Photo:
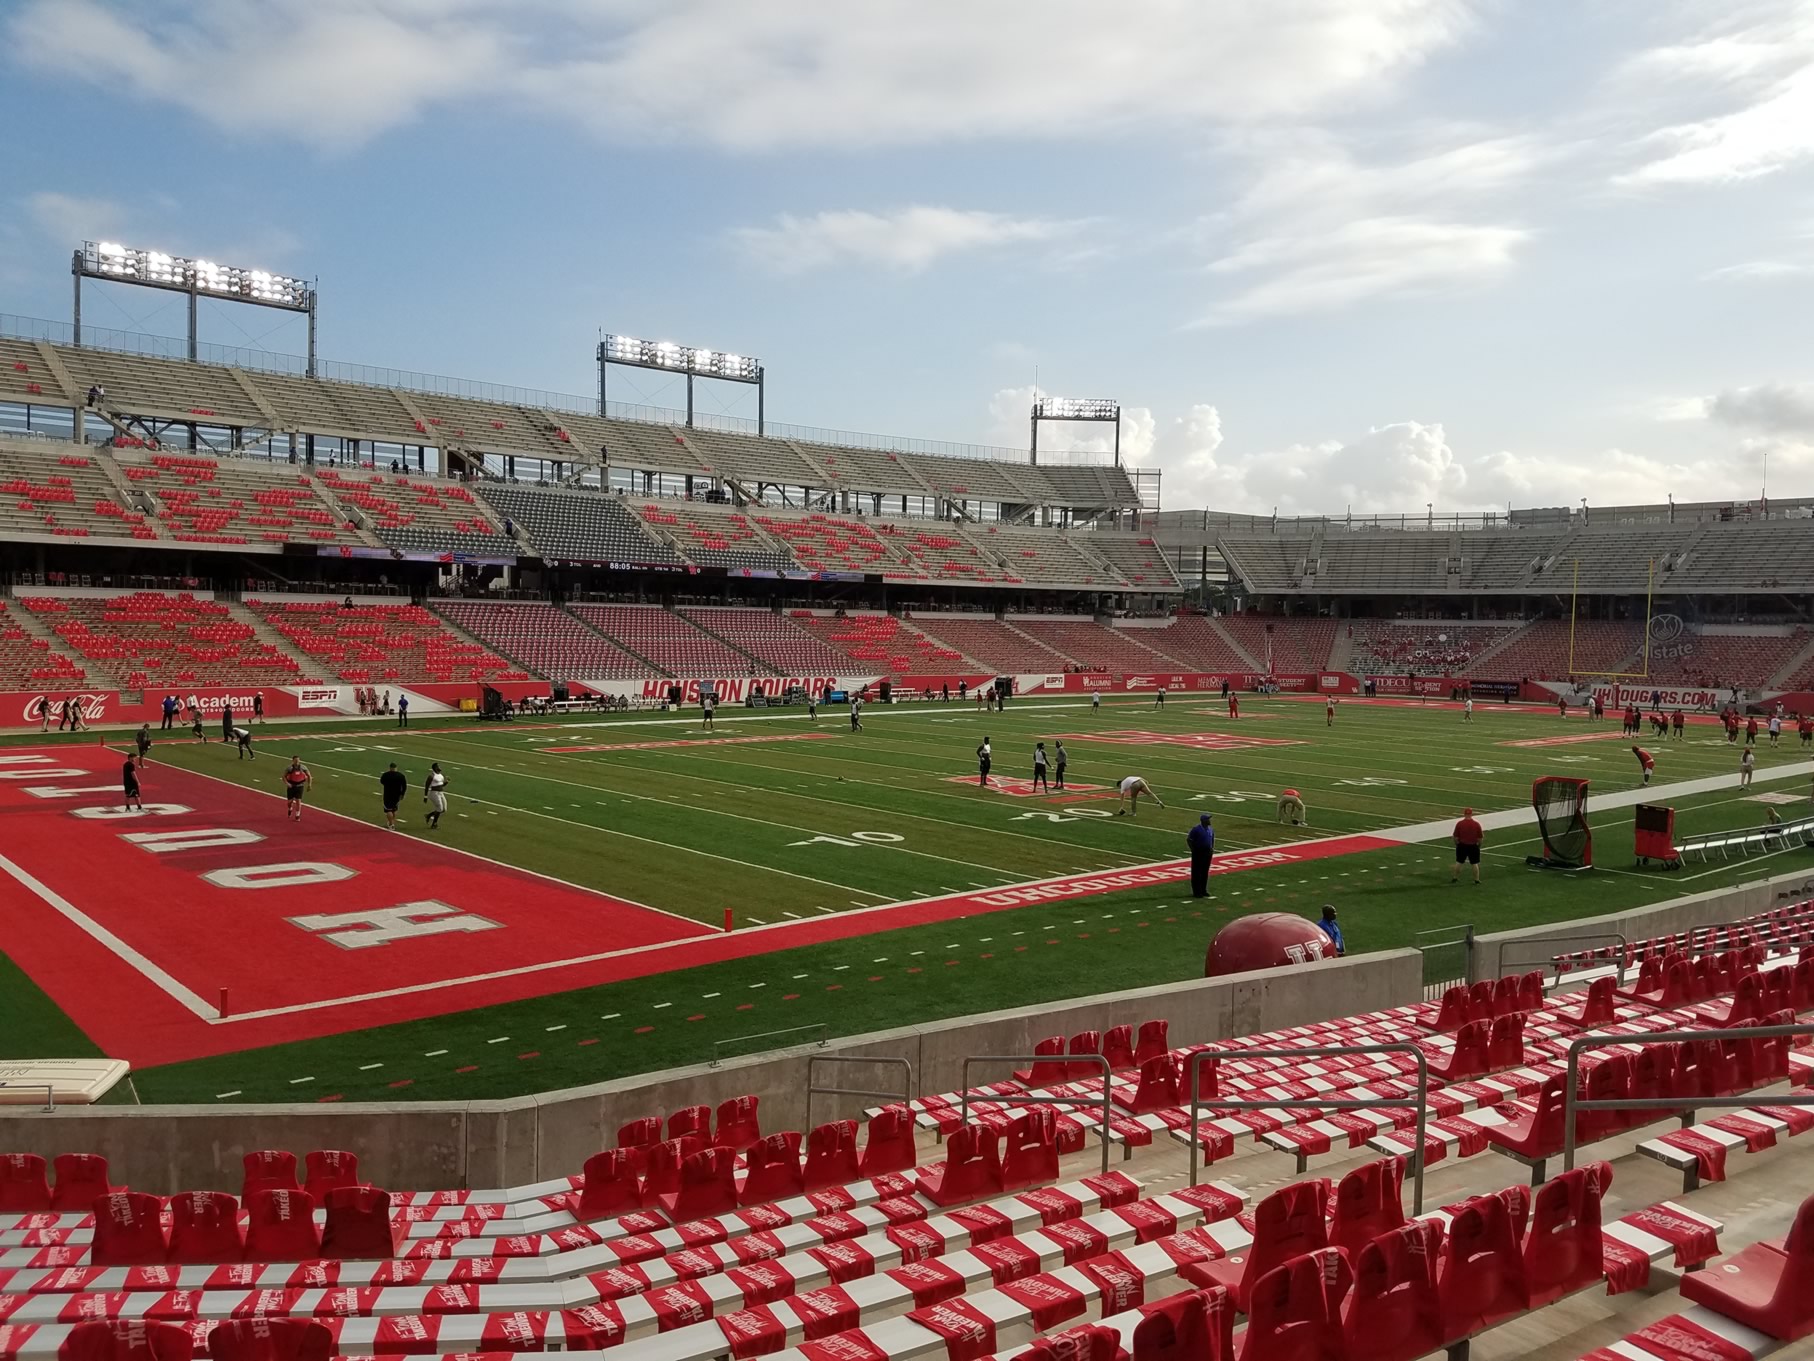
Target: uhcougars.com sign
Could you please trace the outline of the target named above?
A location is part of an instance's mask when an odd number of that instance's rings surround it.
[[[666,701],[671,687],[680,686],[683,703],[697,704],[704,689],[712,689],[721,704],[737,704],[756,693],[777,697],[794,688],[799,688],[816,697],[822,697],[826,691],[842,688],[858,689],[875,683],[875,677],[741,677],[679,680],[658,679],[630,682],[593,682],[591,688],[609,694],[625,694],[647,700]]]

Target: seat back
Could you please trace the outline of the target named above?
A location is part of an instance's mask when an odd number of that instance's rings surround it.
[[[1683,957],[1676,956],[1668,959],[1663,966],[1660,997],[1657,1004],[1664,1008],[1672,1008],[1686,1005],[1696,1000],[1694,975],[1691,963]]]
[[[1468,999],[1468,1021],[1491,1021],[1493,1014],[1493,991],[1495,984],[1494,980],[1483,979],[1476,982],[1469,988]]]
[[[1608,1054],[1583,1074],[1581,1095],[1588,1101],[1628,1099],[1631,1093],[1633,1066],[1630,1056],[1623,1054]],[[1606,1137],[1624,1127],[1627,1113],[1613,1110],[1578,1111],[1576,1119],[1576,1136],[1578,1141],[1589,1142]]]
[[[1065,1051],[1064,1036],[1048,1036],[1035,1043],[1032,1052],[1038,1057],[1024,1073],[1025,1080],[1036,1087],[1063,1081],[1067,1070],[1065,1062],[1052,1062],[1047,1056],[1062,1056]]]
[[[1336,1186],[1333,1215],[1329,1230],[1329,1242],[1348,1253],[1351,1259],[1372,1239],[1405,1223],[1402,1201],[1402,1184],[1406,1163],[1404,1156],[1394,1156],[1368,1163],[1345,1174]]]
[[[1168,1031],[1170,1023],[1162,1017],[1142,1022],[1138,1030],[1134,1058],[1135,1063],[1142,1064],[1155,1057],[1169,1053]]]
[[[1440,1349],[1443,1341],[1437,1275],[1442,1229],[1432,1221],[1414,1221],[1377,1236],[1361,1247],[1353,1259],[1354,1284],[1342,1320],[1349,1361],[1406,1361]]]
[[[238,1220],[239,1205],[236,1198],[225,1192],[193,1191],[180,1193],[170,1199],[171,1222],[168,1261],[178,1264],[238,1263],[243,1257],[243,1235]]]
[[[1616,1018],[1615,981],[1612,976],[1602,976],[1591,981],[1587,989],[1584,1001],[1576,1019],[1583,1025],[1611,1024]]]
[[[1132,1361],[1233,1361],[1232,1325],[1235,1309],[1226,1289],[1211,1287],[1167,1298],[1153,1307],[1135,1326],[1132,1339]]]
[[[249,1260],[271,1262],[304,1260],[320,1256],[320,1235],[314,1220],[315,1200],[304,1191],[291,1189],[253,1191],[244,1201],[247,1214],[245,1253]]]
[[[667,1136],[670,1140],[696,1134],[708,1139],[711,1131],[711,1112],[708,1106],[702,1104],[680,1108],[669,1115],[667,1123]]]
[[[293,1153],[283,1150],[258,1150],[245,1154],[242,1160],[244,1172],[241,1195],[243,1201],[256,1191],[269,1190],[300,1190],[297,1178],[297,1160]]]
[[[691,1154],[681,1162],[678,1191],[673,1196],[672,1215],[680,1223],[731,1212],[737,1205],[737,1191],[734,1176],[737,1155],[734,1149],[712,1145]]]
[[[1326,1213],[1331,1188],[1328,1178],[1316,1178],[1290,1184],[1264,1197],[1255,1208],[1253,1238],[1242,1266],[1242,1276],[1235,1292],[1238,1306],[1250,1314],[1249,1291],[1258,1280],[1293,1258],[1320,1251],[1329,1246]]]
[[[1531,1227],[1524,1246],[1524,1268],[1531,1308],[1536,1308],[1602,1280],[1601,1202],[1613,1179],[1610,1164],[1599,1162],[1568,1171],[1544,1184],[1533,1196]]]
[[[1511,1015],[1518,1010],[1518,980],[1515,976],[1507,975],[1494,980],[1491,1001],[1491,1018],[1496,1019]]]
[[[1490,1064],[1489,1048],[1491,1035],[1491,1021],[1473,1020],[1462,1026],[1455,1034],[1453,1047],[1443,1063],[1430,1065],[1431,1073],[1451,1081],[1482,1075],[1488,1071]]]
[[[323,1257],[345,1259],[389,1259],[396,1254],[396,1240],[391,1215],[391,1198],[388,1192],[375,1187],[355,1185],[333,1187],[325,1195],[326,1212],[320,1251]]]
[[[305,1155],[305,1176],[303,1188],[320,1201],[324,1200],[327,1192],[333,1189],[360,1185],[357,1154],[342,1150],[312,1150]]]
[[[1541,1010],[1545,1002],[1545,992],[1542,970],[1532,970],[1518,977],[1517,1000],[1517,1009],[1521,1012],[1529,1013]],[[1606,981],[1610,984],[1609,977]]]
[[[1120,1071],[1134,1066],[1133,1032],[1131,1025],[1121,1024],[1109,1028],[1103,1035],[1101,1051],[1114,1071]]]
[[[680,1166],[684,1159],[704,1147],[706,1142],[703,1135],[693,1134],[660,1141],[647,1147],[643,1193],[645,1204],[651,1202],[655,1196],[677,1192],[680,1182]]]
[[[1000,1193],[1002,1189],[1002,1167],[999,1148],[999,1137],[994,1130],[978,1125],[965,1125],[953,1132],[947,1141],[947,1158],[934,1175],[921,1181],[920,1190],[937,1204],[948,1205]]]
[[[166,1261],[168,1246],[162,1222],[162,1199],[149,1193],[122,1191],[98,1197],[92,1203],[94,1226],[89,1261],[97,1266],[161,1264]]]
[[[575,1215],[578,1219],[586,1222],[628,1214],[643,1206],[643,1192],[635,1167],[633,1150],[613,1148],[595,1154],[583,1164],[582,1179]]]
[[[639,1177],[646,1171],[647,1150],[662,1139],[662,1120],[658,1117],[650,1116],[631,1121],[619,1127],[616,1140],[617,1147],[627,1153],[631,1173]]]
[[[1460,1028],[1468,1019],[1469,994],[1466,987],[1458,984],[1445,989],[1442,996],[1437,1017],[1433,1027],[1436,1031],[1446,1033]]]
[[[1522,1066],[1524,1062],[1524,1033],[1527,1015],[1519,1010],[1495,1018],[1491,1025],[1488,1042],[1488,1066],[1492,1071]]]
[[[1026,1111],[1009,1124],[1001,1157],[1001,1181],[1004,1192],[1054,1184],[1059,1178],[1059,1154],[1057,1144],[1057,1117],[1052,1107],[1038,1107]]]
[[[109,1183],[107,1160],[99,1154],[58,1154],[53,1161],[55,1184],[51,1194],[50,1210],[61,1212],[86,1212],[95,1199],[108,1194],[114,1189]]]
[[[1327,1248],[1293,1258],[1263,1275],[1249,1291],[1248,1326],[1243,1338],[1241,1361],[1346,1361],[1340,1307],[1352,1284],[1352,1273],[1345,1257],[1337,1250]]]
[[[808,1135],[804,1174],[805,1188],[809,1192],[836,1185],[843,1185],[857,1180],[862,1174],[857,1150],[855,1121],[832,1121],[814,1128]]]
[[[874,1177],[885,1173],[910,1171],[917,1163],[913,1112],[905,1106],[893,1105],[882,1109],[868,1122],[861,1160],[861,1176]]]
[[[760,1138],[748,1151],[745,1180],[738,1194],[739,1203],[746,1206],[771,1203],[804,1193],[805,1185],[801,1153],[802,1135],[797,1131],[783,1131]]]
[[[1099,1055],[1101,1051],[1101,1037],[1099,1031],[1085,1030],[1072,1035],[1068,1043],[1069,1056]],[[1068,1062],[1065,1068],[1067,1081],[1083,1078],[1100,1077],[1103,1071],[1102,1066],[1092,1061],[1079,1062]]]
[[[713,1143],[741,1152],[751,1147],[762,1137],[758,1113],[759,1097],[749,1094],[731,1098],[719,1104],[716,1114],[716,1130]]]
[[[1664,1098],[1674,1094],[1674,1046],[1653,1045],[1642,1048],[1633,1059],[1630,1093],[1634,1099]],[[1662,1118],[1667,1113],[1659,1108],[1647,1111],[1629,1112],[1630,1128]]]
[[[176,1324],[136,1319],[111,1319],[77,1323],[58,1346],[58,1361],[192,1361],[194,1348],[189,1330]]]
[[[47,1176],[46,1160],[36,1153],[0,1154],[0,1212],[19,1213],[41,1213],[51,1210],[52,1195]]]
[[[207,1336],[207,1351],[214,1361],[327,1361],[335,1353],[334,1333],[322,1323],[300,1318],[258,1316],[220,1320]]]
[[[1496,1195],[1472,1197],[1448,1225],[1449,1248],[1439,1276],[1438,1293],[1444,1343],[1453,1343],[1527,1308],[1528,1298],[1524,1274],[1524,1260],[1506,1201]]]
[[[1140,1069],[1140,1077],[1133,1100],[1132,1111],[1138,1115],[1179,1105],[1182,1098],[1179,1081],[1178,1065],[1167,1051],[1143,1062]]]

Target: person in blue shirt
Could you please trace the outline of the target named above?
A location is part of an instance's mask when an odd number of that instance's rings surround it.
[[[1187,833],[1187,844],[1190,854],[1190,871],[1192,895],[1199,898],[1206,896],[1215,842],[1215,834],[1210,813],[1202,813],[1198,824]]]
[[[1335,956],[1340,957],[1345,955],[1345,944],[1342,931],[1337,921],[1337,910],[1331,903],[1323,906],[1321,918],[1317,924],[1330,941]]]

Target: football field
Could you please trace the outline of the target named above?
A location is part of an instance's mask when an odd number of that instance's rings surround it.
[[[709,732],[696,711],[485,724],[457,718],[400,729],[383,720],[339,720],[259,729],[254,761],[219,742],[156,733],[139,816],[118,808],[119,738],[22,736],[0,748],[0,1058],[107,1053],[132,1060],[143,1101],[451,1099],[515,1095],[818,1038],[1199,976],[1213,930],[1239,913],[1338,906],[1351,952],[1411,945],[1419,932],[1469,924],[1480,932],[1592,915],[1803,867],[1805,849],[1666,872],[1633,864],[1632,807],[1647,796],[1677,808],[1677,837],[1761,825],[1772,802],[1786,817],[1809,807],[1811,754],[1793,738],[1759,749],[1757,785],[1737,788],[1738,755],[1712,723],[1691,723],[1683,740],[1637,739],[1658,758],[1650,796],[1619,726],[1522,706],[1344,701],[1329,724],[1320,699],[1244,696],[1239,719],[1211,698],[1024,700],[991,714],[968,702],[868,706],[858,733],[842,709],[723,712]],[[1577,877],[1532,870],[1531,781],[1545,774],[1587,778],[1597,870]],[[1453,886],[1447,829],[1466,804],[1488,817],[1485,884]],[[1184,834],[1202,811],[1214,816],[1218,857],[1208,899],[1192,900],[1183,881]],[[397,832],[385,830],[377,778],[393,761],[411,780]],[[284,817],[280,773],[295,755],[314,775],[299,823]],[[1064,790],[1032,790],[1034,743],[1067,756]],[[1118,816],[1117,782],[1142,775],[1166,803]],[[429,829],[421,786],[432,761],[447,775],[449,811]],[[1275,799],[1285,786],[1303,793],[1310,826],[1281,825]],[[980,784],[975,750],[986,737],[994,748],[991,782]]]

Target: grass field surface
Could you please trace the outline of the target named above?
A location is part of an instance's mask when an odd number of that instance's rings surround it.
[[[400,729],[375,720],[267,726],[256,735],[263,759],[246,763],[220,742],[158,741],[147,785],[164,762],[274,794],[283,758],[298,754],[314,773],[313,807],[381,824],[377,774],[394,760],[413,780],[399,836],[426,837],[705,924],[767,925],[1085,871],[1104,871],[1178,858],[1200,811],[1214,814],[1219,855],[1317,838],[1437,824],[1407,845],[1219,876],[1203,901],[1172,883],[892,930],[884,913],[856,937],[394,1025],[139,1070],[136,1091],[145,1102],[491,1098],[609,1078],[765,1047],[769,1032],[830,1036],[1200,976],[1206,943],[1220,923],[1245,912],[1339,907],[1351,952],[1405,946],[1422,930],[1469,923],[1482,932],[1602,913],[1801,867],[1806,851],[1665,872],[1633,866],[1630,809],[1594,803],[1638,786],[1638,766],[1616,725],[1515,706],[1478,705],[1470,721],[1448,704],[1342,702],[1331,726],[1319,701],[1244,696],[1238,721],[1214,701],[1020,701],[992,714],[955,702],[866,708],[858,733],[842,711],[735,711],[706,733],[697,714],[590,717],[490,726],[455,719]],[[1758,750],[1759,784],[1737,789],[1738,756],[1715,726],[1691,724],[1684,740],[1637,739],[1657,756],[1657,787],[1716,777],[1719,786],[1676,798],[1678,838],[1763,824],[1767,798],[1809,805],[1808,753],[1793,739]],[[1529,824],[1488,834],[1486,884],[1453,886],[1446,826],[1461,810],[1528,810],[1531,781],[1546,774],[1587,777],[1598,870],[1578,877],[1526,869],[1538,835]],[[31,980],[0,958],[0,1058],[92,1053],[94,1048]],[[1034,742],[1065,742],[1072,801],[978,786],[975,747],[989,737],[996,777],[1030,778]],[[450,811],[437,832],[425,828],[417,791],[431,759],[449,775]],[[1128,773],[1146,777],[1167,804],[1117,817],[1113,788]],[[1312,826],[1280,826],[1274,800],[1286,785],[1303,792]]]

